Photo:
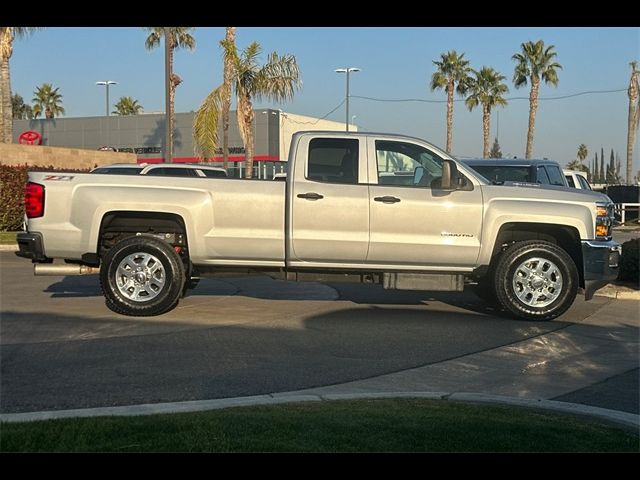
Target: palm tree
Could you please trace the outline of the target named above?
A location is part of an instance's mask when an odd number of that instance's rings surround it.
[[[222,101],[223,142],[223,166],[226,171],[228,167],[229,149],[229,116],[231,100],[231,96],[233,69],[233,63],[230,56],[224,54],[224,67]],[[235,27],[226,27],[226,31],[225,42],[230,45],[235,45]]]
[[[13,52],[13,42],[15,38],[22,38],[41,28],[35,27],[0,27],[0,142],[5,143],[11,143],[13,134],[13,123],[12,104],[10,74],[10,68],[9,61]]]
[[[521,44],[522,53],[516,53],[511,57],[518,62],[515,68],[513,79],[514,84],[516,88],[526,86],[528,81],[532,82],[529,99],[530,103],[526,150],[525,158],[530,159],[532,154],[533,146],[533,138],[535,122],[535,117],[538,105],[538,97],[540,82],[542,80],[547,84],[557,86],[559,81],[557,70],[563,68],[560,64],[554,61],[557,53],[552,51],[555,47],[551,45],[545,48],[543,40],[535,42],[530,41]]]
[[[139,114],[143,107],[134,99],[130,96],[122,96],[119,100],[115,105],[115,109],[112,113],[123,116],[130,115],[135,115]]]
[[[581,164],[587,157],[588,155],[588,150],[586,145],[584,144],[580,144],[578,148],[577,156]]]
[[[58,92],[59,88],[54,89],[52,85],[48,83],[44,83],[41,87],[36,87],[32,101],[34,103],[33,110],[35,119],[38,117],[44,112],[46,119],[51,119],[56,116],[65,114],[65,110],[62,104],[62,100],[63,96]]]
[[[253,99],[265,99],[279,102],[291,99],[301,84],[297,62],[293,55],[279,55],[274,52],[269,55],[266,65],[258,65],[258,58],[261,52],[261,46],[254,41],[239,54],[234,43],[222,41],[225,58],[229,58],[231,65],[231,82],[236,95],[238,125],[245,149],[245,166],[246,178],[252,178],[253,170],[254,135],[253,124],[255,115],[252,104]],[[224,85],[220,85],[207,96],[194,116],[194,137],[196,148],[206,157],[213,155],[218,141],[218,121],[222,106]]]
[[[640,86],[640,70],[637,69],[638,62],[634,61],[630,63],[632,70],[628,91],[629,102],[628,123],[627,150],[626,173],[626,181],[627,185],[631,185],[631,176],[633,165],[633,152],[635,141],[636,132],[640,124],[640,98],[639,94]]]
[[[468,87],[469,95],[464,102],[471,112],[477,105],[482,104],[483,110],[483,158],[489,158],[490,150],[489,142],[490,122],[490,117],[491,109],[495,106],[506,106],[507,102],[503,95],[509,91],[507,85],[501,82],[507,78],[490,67],[483,66],[480,71],[471,70],[475,76],[470,79]]]
[[[170,75],[169,94],[170,98],[169,103],[168,110],[166,114],[168,124],[167,127],[169,132],[171,145],[173,144],[173,134],[175,122],[174,103],[175,105],[175,89],[182,81],[179,76],[173,73],[173,53],[176,48],[186,48],[192,51],[195,47],[195,39],[190,33],[194,27],[147,27],[145,28],[150,32],[145,41],[145,46],[147,50],[151,50],[159,46],[161,39],[165,34],[165,28],[167,28],[169,35],[168,41],[169,43],[169,67]]]
[[[464,53],[459,55],[454,50],[441,54],[441,61],[432,61],[439,68],[432,75],[430,87],[432,91],[439,89],[444,89],[447,93],[447,136],[446,149],[447,153],[451,153],[452,147],[452,126],[453,112],[454,90],[460,95],[464,95],[467,90],[467,86],[471,70],[468,60],[464,59]]]
[[[12,95],[12,119],[32,119],[34,115],[33,110],[31,106],[25,103],[23,97],[16,93],[17,94]]]

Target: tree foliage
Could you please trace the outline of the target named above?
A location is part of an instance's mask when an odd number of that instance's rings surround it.
[[[236,97],[238,125],[245,149],[245,171],[247,179],[252,177],[253,169],[254,136],[253,125],[255,115],[252,102],[263,99],[280,102],[292,99],[296,90],[301,87],[301,83],[298,65],[294,55],[280,55],[274,52],[269,55],[265,64],[258,63],[262,47],[255,41],[239,53],[235,44],[224,39],[221,43],[224,53],[225,62],[229,60],[231,67],[231,84]],[[194,141],[197,151],[205,158],[213,155],[218,141],[218,124],[222,108],[224,83],[214,89],[205,99],[194,117]]]
[[[143,107],[139,104],[137,100],[130,96],[122,96],[116,104],[114,105],[115,109],[112,113],[123,116],[130,115],[135,115],[139,114]]]
[[[34,116],[36,118],[44,113],[46,119],[50,119],[65,114],[65,110],[62,104],[63,95],[59,93],[59,88],[53,88],[52,84],[44,83],[34,91],[34,98],[32,99]]]

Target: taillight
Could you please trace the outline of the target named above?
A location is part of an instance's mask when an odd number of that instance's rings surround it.
[[[28,182],[25,187],[25,211],[27,218],[36,218],[44,215],[44,186],[33,182]]]

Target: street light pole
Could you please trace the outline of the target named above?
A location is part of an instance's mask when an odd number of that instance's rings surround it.
[[[350,67],[346,68],[340,68],[335,70],[336,73],[346,73],[346,129],[347,133],[349,130],[349,96],[350,98],[349,91],[349,77],[351,72],[358,72],[361,70],[356,67]]]
[[[172,133],[173,127],[172,118],[173,120],[171,98],[171,78],[172,74],[171,67],[171,49],[173,40],[170,27],[163,27],[165,47],[165,99],[166,103],[165,110],[165,141],[166,145],[164,159],[165,163],[173,163],[173,137]]]
[[[109,80],[105,81],[97,81],[95,85],[99,85],[106,86],[106,116],[109,116],[109,85],[114,85],[118,84],[118,82]]]

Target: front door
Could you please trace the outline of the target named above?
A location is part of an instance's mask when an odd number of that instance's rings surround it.
[[[369,174],[372,179],[369,192],[370,212],[370,244],[366,263],[371,264],[412,268],[469,267],[474,265],[478,257],[482,230],[482,192],[467,179],[465,188],[451,192],[446,192],[438,188],[442,173],[442,159],[434,152],[420,145],[403,141],[370,138],[368,147],[371,152]]]
[[[301,266],[325,266],[333,264],[337,267],[363,264],[367,254],[369,235],[369,200],[367,180],[366,145],[364,141],[354,137],[336,138],[303,137],[298,146],[298,154],[304,157],[306,161],[301,162],[297,158],[294,176],[292,202],[290,215],[291,223],[289,228],[291,243],[289,254],[290,264]]]

